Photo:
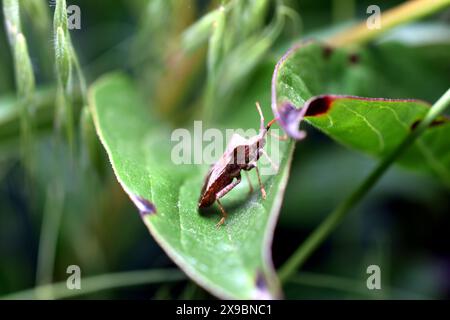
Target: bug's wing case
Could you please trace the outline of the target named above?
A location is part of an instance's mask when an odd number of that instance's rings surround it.
[[[204,186],[206,192],[212,184],[223,174],[227,165],[231,160],[228,155],[223,155],[221,159],[212,166],[210,172],[208,173],[207,178],[205,181],[205,185]]]
[[[227,165],[233,161],[233,153],[236,148],[240,145],[245,145],[249,142],[247,139],[235,133],[232,136],[222,157],[214,164],[210,168],[205,178],[201,193],[199,201],[200,206],[206,198],[205,197],[209,191],[210,186],[225,172]]]
[[[214,168],[214,165],[211,165],[205,178],[204,181],[201,192],[201,198],[204,194],[206,189],[209,184],[210,178]]]
[[[238,146],[241,145],[247,145],[249,142],[249,140],[236,133],[234,133],[231,137],[229,142],[224,153],[224,155],[225,157],[225,154],[230,153]]]

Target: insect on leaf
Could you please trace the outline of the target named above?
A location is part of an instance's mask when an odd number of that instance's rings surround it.
[[[215,225],[221,217],[217,207],[213,207],[210,215],[200,215],[198,209],[198,200],[208,165],[175,165],[171,159],[170,131],[153,115],[151,110],[141,100],[131,81],[123,75],[113,74],[103,78],[93,85],[90,92],[90,104],[97,132],[107,152],[115,174],[119,182],[141,213],[143,221],[155,239],[179,267],[198,283],[218,297],[244,299],[281,297],[281,293],[271,261],[271,244],[274,228],[288,176],[293,147],[291,142],[281,142],[280,170],[277,175],[264,176],[264,183],[268,197],[263,201],[257,189],[250,196],[245,180],[222,200],[229,215],[224,225],[217,229]],[[270,115],[268,90],[264,95],[257,97],[249,93],[249,101],[238,105],[249,117],[246,123],[239,123],[232,120],[227,126],[259,129],[259,117],[253,105],[258,97],[266,108],[265,113]],[[267,69],[260,83],[270,84],[271,69]],[[253,90],[259,94],[262,90]]]

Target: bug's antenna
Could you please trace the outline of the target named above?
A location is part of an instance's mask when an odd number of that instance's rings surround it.
[[[260,125],[260,129],[263,129],[265,127],[264,124],[264,118],[259,102],[256,102],[256,107],[260,116],[260,120],[261,124]]]

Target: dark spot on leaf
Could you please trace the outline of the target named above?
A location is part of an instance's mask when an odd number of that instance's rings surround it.
[[[348,56],[349,61],[351,64],[355,64],[359,63],[360,59],[360,56],[357,54],[353,53]]]
[[[420,123],[421,119],[417,119],[419,120],[414,121],[410,127],[411,131],[415,130],[419,123]]]
[[[326,59],[330,58],[331,55],[333,51],[333,48],[329,46],[326,46],[326,44],[323,48],[323,55],[324,59]]]
[[[430,127],[438,126],[448,122],[450,120],[443,118],[441,119],[437,119],[433,121],[432,122],[429,126]],[[422,120],[423,119],[419,119],[415,121],[410,127],[412,131],[415,130]]]
[[[305,116],[309,116],[310,117],[315,116],[319,116],[328,112],[334,99],[333,97],[329,96],[318,96],[309,101],[309,104],[306,105],[307,109]]]
[[[154,204],[148,200],[142,197],[133,195],[130,195],[130,197],[133,202],[138,209],[141,216],[142,217],[146,217],[144,216],[148,215],[156,214],[156,208]]]

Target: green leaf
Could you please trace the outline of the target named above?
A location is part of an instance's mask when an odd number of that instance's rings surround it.
[[[213,30],[209,41],[207,67],[209,76],[215,83],[216,74],[218,65],[223,52],[223,45],[224,35],[226,28],[226,15],[225,8],[221,7],[219,11],[218,15],[213,25]]]
[[[217,206],[213,208],[210,215],[199,215],[197,205],[207,166],[191,165],[175,165],[171,159],[172,145],[170,131],[141,100],[133,84],[125,76],[116,74],[104,77],[93,85],[90,91],[90,104],[97,132],[107,152],[117,179],[140,211],[144,222],[156,240],[179,267],[198,283],[219,297],[244,299],[255,298],[275,298],[280,296],[280,290],[271,261],[270,247],[276,222],[288,176],[293,148],[293,142],[280,143],[281,154],[280,169],[277,175],[264,176],[263,180],[267,193],[265,201],[257,190],[249,196],[245,180],[223,198],[222,202],[229,215],[225,224],[218,229],[214,227],[220,218]],[[254,93],[262,91],[249,89],[247,98],[251,103],[243,102],[237,106],[241,114],[232,114],[225,122],[228,128],[258,128],[259,119],[253,103],[257,100]],[[267,86],[270,82],[271,68],[259,80]],[[264,106],[268,106],[269,91],[263,96],[258,96]],[[257,186],[252,173],[253,186]]]
[[[197,48],[205,42],[206,42],[212,31],[214,23],[222,13],[222,9],[221,7],[206,14],[194,24],[187,29],[182,35],[181,41],[183,49],[188,52],[192,51]]]
[[[360,59],[356,56],[351,56],[342,50],[332,50],[314,41],[293,47],[279,62],[273,80],[272,106],[274,113],[280,117],[280,122],[291,136],[302,139],[304,133],[298,130],[299,122],[303,119],[335,140],[349,147],[381,158],[388,154],[417,126],[429,109],[429,104],[419,100],[400,99],[366,98],[338,94],[355,94],[351,90],[359,87],[347,75],[355,70],[350,67],[351,59]],[[432,125],[410,149],[399,159],[399,163],[412,168],[431,172],[443,179],[445,183],[450,184],[450,123],[447,118],[441,117],[434,121]]]
[[[394,149],[417,125],[424,117],[430,106],[425,102],[413,100],[399,100],[379,99],[339,96],[327,96],[323,98],[318,98],[312,103],[325,100],[329,101],[329,111],[314,116],[306,117],[309,122],[338,141],[353,148],[379,157],[383,157]],[[399,159],[400,163],[410,167],[425,170],[429,170],[438,174],[450,183],[450,142],[448,138],[450,134],[450,124],[448,120],[442,117],[434,122],[433,124],[407,153]]]

